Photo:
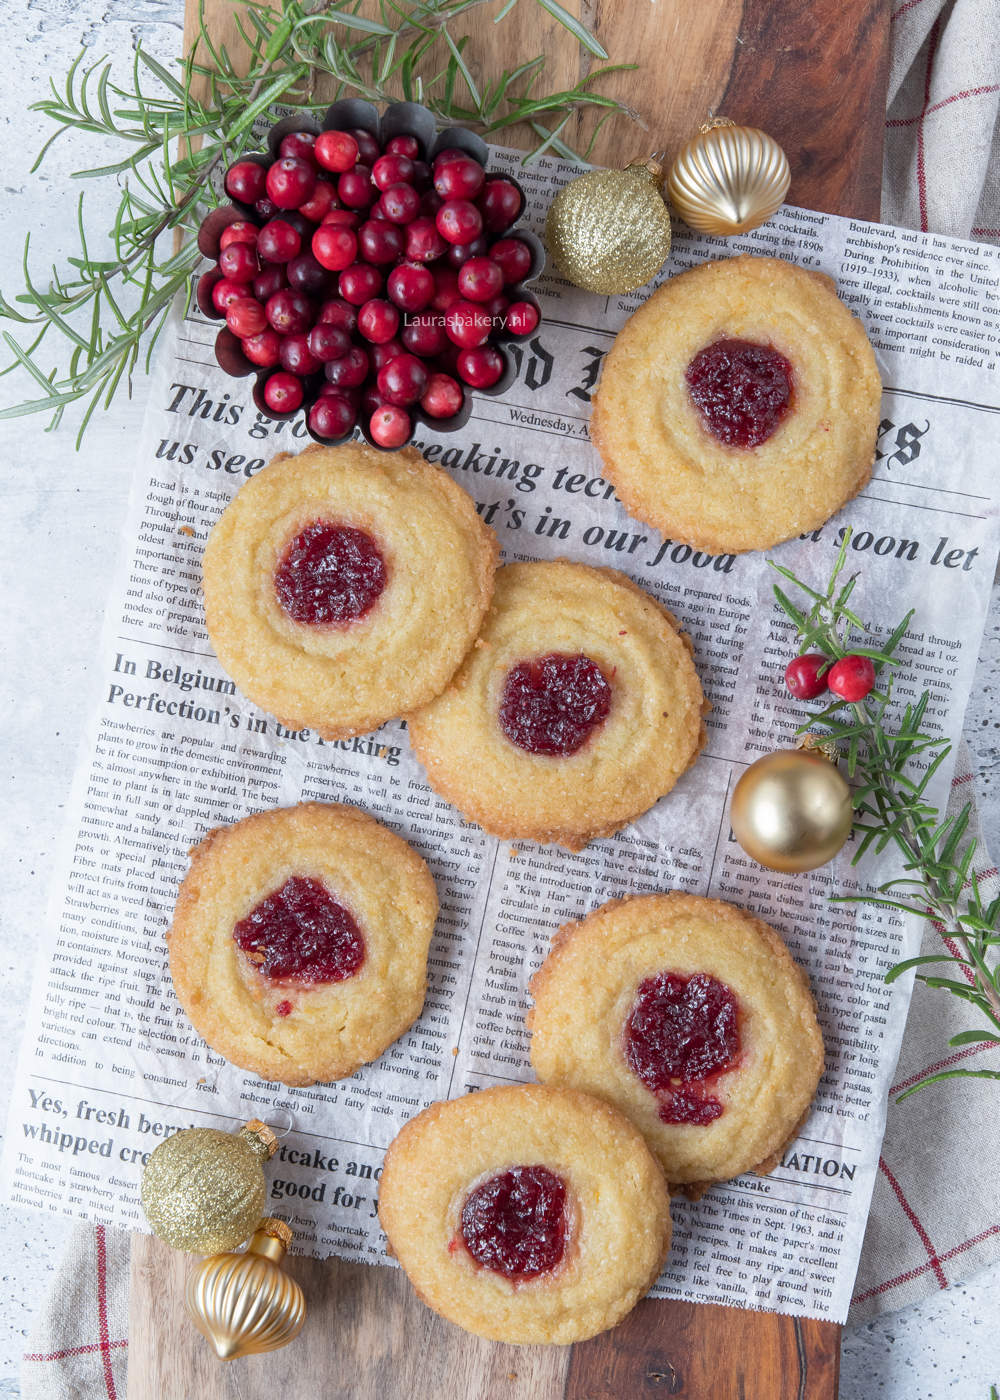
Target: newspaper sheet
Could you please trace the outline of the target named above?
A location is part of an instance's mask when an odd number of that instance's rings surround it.
[[[466,487],[509,561],[560,557],[622,569],[682,619],[711,704],[708,748],[671,794],[618,836],[591,842],[581,853],[489,838],[431,790],[398,719],[371,735],[335,743],[285,728],[241,696],[216,661],[203,622],[200,559],[209,530],[235,492],[278,451],[306,445],[304,423],[276,424],[255,412],[247,381],[228,379],[213,361],[214,322],[176,312],[159,354],[103,642],[101,699],[87,726],[39,959],[1,1168],[7,1202],[144,1230],[138,1187],[146,1157],[170,1133],[193,1124],[230,1128],[259,1115],[285,1135],[267,1171],[269,1213],[288,1218],[300,1251],[384,1263],[377,1204],[381,1157],[400,1126],[432,1101],[530,1078],[527,981],[544,960],[555,929],[615,896],[674,888],[733,901],[777,927],[813,982],[828,1060],[810,1120],[770,1177],[747,1176],[674,1206],[674,1246],[654,1294],[844,1320],[859,1256],[911,983],[883,984],[886,969],[919,949],[920,928],[883,911],[828,903],[828,896],[868,889],[901,872],[893,851],[851,867],[852,844],[828,867],[797,878],[759,868],[732,838],[728,797],[748,763],[791,740],[802,714],[781,683],[795,636],[773,599],[771,557],[816,583],[824,582],[848,526],[859,609],[880,638],[912,607],[896,693],[903,701],[930,689],[927,728],[958,736],[974,671],[998,548],[995,441],[1000,422],[1000,252],[994,248],[784,207],[767,226],[731,240],[692,234],[680,224],[661,280],[707,259],[762,253],[830,274],[871,337],[885,386],[875,469],[870,486],[822,529],[763,554],[711,556],[659,535],[624,512],[587,437],[590,399],[616,332],[653,288],[610,299],[580,292],[549,267],[537,285],[545,316],[535,336],[514,351],[519,377],[503,398],[481,398],[460,433],[418,432],[416,446]],[[195,1034],[171,987],[164,937],[189,850],[211,827],[301,799],[355,803],[409,840],[430,864],[441,900],[423,1013],[406,1035],[348,1081],[292,1090],[227,1064]],[[530,194],[526,222],[540,232],[551,197],[577,170],[553,158],[521,169],[518,154],[495,150],[494,167],[515,173]],[[951,771],[945,763],[929,793],[944,807]]]

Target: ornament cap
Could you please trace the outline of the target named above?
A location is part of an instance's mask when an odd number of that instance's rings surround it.
[[[278,1148],[278,1140],[272,1130],[260,1120],[251,1120],[244,1127],[240,1129],[238,1135],[250,1148],[256,1156],[266,1161],[272,1157]]]
[[[836,767],[842,755],[837,746],[829,736],[807,733],[799,736],[794,748],[823,757]]]
[[[285,1222],[278,1219],[265,1217],[258,1225],[247,1247],[246,1253],[262,1256],[279,1265],[294,1237],[293,1232]]]
[[[709,121],[701,125],[699,129],[699,134],[708,134],[710,131],[728,127],[734,127],[738,123],[726,117],[721,116],[714,117]]]
[[[660,152],[652,154],[646,158],[637,158],[629,162],[625,169],[628,170],[641,169],[647,172],[658,190],[662,188],[664,177],[663,166],[657,158]]]

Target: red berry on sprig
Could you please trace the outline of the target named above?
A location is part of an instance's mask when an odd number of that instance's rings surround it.
[[[855,654],[849,654],[838,661],[831,667],[826,678],[829,689],[846,701],[853,703],[860,701],[873,689],[876,677],[873,662],[869,657]]]
[[[786,668],[784,680],[787,689],[799,700],[813,700],[825,692],[828,688],[831,660],[828,656],[818,653],[807,653],[793,659]]]

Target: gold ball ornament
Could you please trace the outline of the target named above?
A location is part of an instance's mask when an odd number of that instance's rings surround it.
[[[623,170],[598,170],[579,176],[563,188],[552,203],[546,221],[545,242],[561,274],[580,288],[605,295],[629,293],[646,284],[661,268],[671,249],[670,217],[661,193],[664,172],[655,159],[633,161]]]
[[[244,1253],[221,1253],[207,1259],[187,1277],[184,1299],[188,1314],[222,1360],[233,1360],[244,1355],[274,1351],[290,1343],[303,1328],[306,1312],[304,1296],[299,1285],[279,1268],[294,1234],[283,1221],[265,1218],[260,1223]]]
[[[141,1182],[141,1203],[152,1232],[174,1248],[205,1255],[231,1249],[246,1240],[261,1219],[265,1205],[265,1184],[261,1165],[277,1150],[277,1138],[261,1121],[252,1120],[235,1135],[214,1129],[194,1128],[179,1131],[159,1145],[150,1156]]]
[[[788,161],[781,147],[768,134],[754,128],[737,125],[726,118],[718,118],[700,128],[700,133],[683,149],[674,162],[668,178],[668,195],[675,209],[689,227],[699,232],[726,236],[742,233],[760,226],[774,215],[786,196],[791,178]]]
[[[797,873],[815,869],[832,860],[847,840],[853,824],[853,807],[849,785],[836,767],[836,749],[832,761],[814,746],[771,753],[754,762],[738,781],[732,795],[730,818],[734,835],[745,852],[764,867],[784,873]]]

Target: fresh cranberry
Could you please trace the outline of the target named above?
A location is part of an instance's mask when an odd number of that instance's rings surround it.
[[[238,221],[227,226],[223,231],[220,238],[220,251],[234,243],[241,242],[256,246],[260,231],[255,224],[245,221]]]
[[[428,416],[435,418],[449,418],[458,412],[464,400],[464,393],[459,383],[449,375],[434,372],[428,379],[426,390],[420,401],[420,405]]]
[[[786,667],[784,679],[786,687],[799,700],[812,700],[827,691],[830,665],[830,658],[820,653],[810,653],[795,658]],[[818,673],[826,667],[822,676]]]
[[[623,1047],[628,1065],[647,1088],[661,1100],[660,1119],[668,1123],[684,1123],[705,1126],[723,1113],[723,1103],[706,1092],[706,1081],[732,1068],[740,1052],[736,999],[728,987],[705,973],[687,978],[667,971],[641,982],[623,1033]]]
[[[434,172],[434,189],[444,200],[472,200],[480,193],[485,182],[485,172],[479,163],[467,156],[463,156],[447,163],[435,163]]]
[[[429,189],[421,195],[419,207],[420,216],[429,218],[433,220],[444,202],[440,196],[433,189]]]
[[[266,329],[260,333],[243,340],[242,345],[243,351],[251,362],[263,368],[273,368],[279,364],[280,347],[284,338],[272,329]]]
[[[355,263],[341,272],[338,284],[340,296],[355,306],[360,306],[378,295],[383,286],[383,275],[372,266],[362,263]]]
[[[260,233],[257,245],[258,254],[271,263],[287,263],[301,252],[301,236],[285,219],[275,219],[266,224]]]
[[[536,328],[539,322],[539,313],[532,303],[525,301],[516,301],[509,306],[506,312],[506,329],[509,335],[522,336],[528,334]]]
[[[328,324],[344,331],[350,336],[357,329],[357,309],[346,301],[340,298],[333,298],[323,303],[316,318],[316,324]]]
[[[390,222],[387,218],[383,209],[380,197],[366,212],[369,220],[373,221],[377,223]]]
[[[370,434],[377,444],[386,448],[396,448],[402,446],[410,437],[412,430],[411,419],[404,409],[393,405],[386,405],[376,410],[370,421]]]
[[[341,131],[325,131],[316,138],[314,149],[317,161],[324,169],[337,173],[343,173],[353,169],[359,159],[358,143],[349,133]]]
[[[268,328],[268,323],[263,306],[254,298],[244,297],[230,303],[226,310],[226,323],[230,330],[241,339],[246,339],[259,334]]]
[[[301,243],[307,245],[310,241],[315,228],[312,222],[305,218],[297,209],[281,211],[280,218],[299,234]]]
[[[458,276],[458,287],[463,297],[469,301],[481,303],[487,302],[500,293],[504,285],[503,273],[496,262],[486,257],[472,257],[460,270]]]
[[[438,231],[433,219],[423,216],[416,219],[406,227],[406,258],[411,261],[426,263],[440,257],[446,250],[447,244]]]
[[[417,312],[428,306],[434,294],[435,286],[434,276],[425,266],[405,263],[393,269],[387,280],[387,295],[393,303],[405,312]]]
[[[220,252],[219,265],[226,279],[239,283],[251,282],[259,272],[260,265],[256,247],[248,243],[233,243]]]
[[[296,157],[306,161],[315,167],[318,163],[316,159],[315,150],[316,137],[313,133],[306,131],[288,133],[279,144],[279,158]]]
[[[333,273],[326,269],[311,252],[303,252],[287,264],[287,275],[289,286],[318,299],[324,300],[336,290],[336,281]]]
[[[410,184],[396,184],[389,187],[383,192],[378,205],[386,219],[395,224],[402,225],[408,224],[416,218],[420,209],[420,197]]]
[[[431,367],[433,371],[447,375],[453,378],[457,376],[457,360],[461,351],[459,346],[447,339],[447,342],[433,359]]]
[[[398,183],[410,183],[413,173],[413,164],[407,157],[395,154],[385,154],[374,162],[372,169],[372,179],[380,191],[385,191],[392,185]]]
[[[477,348],[462,350],[458,357],[457,368],[462,379],[473,387],[483,389],[491,387],[499,381],[505,370],[506,366],[504,358],[494,347],[485,345]]]
[[[438,313],[415,313],[407,316],[401,335],[403,345],[412,353],[425,358],[438,355],[450,344],[442,316]]]
[[[372,372],[377,378],[378,373],[393,359],[406,353],[406,347],[399,339],[393,338],[388,341],[378,344],[372,344],[367,348]]]
[[[406,238],[402,229],[390,222],[378,222],[370,220],[361,226],[358,236],[358,244],[361,257],[374,265],[384,265],[394,262],[403,255],[406,244]]]
[[[512,1280],[534,1279],[554,1269],[564,1257],[567,1230],[565,1185],[560,1177],[541,1165],[515,1167],[495,1174],[471,1191],[463,1206],[461,1221],[462,1242],[479,1265]]]
[[[354,169],[341,175],[338,181],[337,190],[338,195],[343,204],[353,209],[368,208],[379,196],[379,192],[372,181],[369,167],[359,163]]]
[[[269,221],[280,214],[282,212],[274,202],[265,195],[256,201],[254,205],[255,211],[260,219],[265,222]]]
[[[708,431],[726,447],[756,448],[770,438],[787,415],[792,395],[792,365],[772,346],[736,339],[723,338],[698,351],[684,373],[690,394]]]
[[[226,193],[230,198],[245,204],[254,204],[264,196],[266,185],[266,172],[260,165],[250,161],[240,161],[229,168],[225,176],[224,185]]]
[[[252,957],[258,973],[277,982],[292,979],[308,984],[338,982],[355,975],[362,966],[365,958],[365,941],[356,921],[347,909],[336,901],[319,880],[292,874],[281,888],[268,896],[245,918],[236,923],[232,933],[237,946]]]
[[[492,329],[491,334],[496,334],[506,329],[506,314],[510,304],[507,297],[501,293],[481,304],[491,319]]]
[[[412,162],[419,158],[420,146],[416,138],[411,135],[399,135],[390,139],[386,145],[385,150],[387,155],[403,156]]]
[[[432,189],[433,174],[429,165],[421,160],[414,160],[412,182],[413,186],[419,194],[423,194],[427,191]]]
[[[463,299],[458,287],[458,272],[448,267],[443,267],[434,271],[435,293],[430,305],[433,310],[443,313],[451,306]]]
[[[323,226],[341,226],[356,231],[360,226],[361,218],[355,211],[343,209],[331,209],[321,221]]]
[[[234,281],[228,278],[224,277],[217,281],[212,289],[212,303],[216,310],[225,314],[229,305],[236,301],[247,297],[247,288],[246,283]]]
[[[270,324],[279,334],[286,335],[301,334],[309,330],[313,323],[314,315],[314,305],[304,293],[288,288],[279,291],[269,298],[264,310]]]
[[[313,223],[320,223],[328,212],[337,205],[337,200],[334,186],[330,180],[321,178],[317,182],[312,198],[298,207],[298,212]]]
[[[285,265],[280,263],[268,263],[263,266],[261,271],[253,282],[253,293],[256,299],[264,303],[276,292],[283,289],[288,285]]]
[[[267,405],[273,412],[281,414],[294,412],[301,406],[304,396],[304,390],[301,381],[294,373],[279,371],[269,378],[264,387],[264,398]]]
[[[320,369],[323,362],[312,352],[307,334],[284,336],[279,351],[279,361],[283,369],[300,376],[306,377]]]
[[[449,244],[466,244],[477,238],[482,232],[483,226],[482,215],[471,201],[460,199],[454,199],[443,204],[435,216],[436,229]]]
[[[532,258],[531,250],[522,240],[515,238],[499,240],[489,251],[489,257],[499,265],[502,271],[505,285],[520,282],[527,276],[531,268]]]
[[[340,359],[327,363],[325,367],[326,378],[333,385],[349,388],[362,385],[368,375],[370,366],[368,354],[360,346],[352,345],[351,349]]]
[[[377,344],[383,343],[393,338],[398,330],[400,318],[398,309],[388,300],[373,298],[365,303],[359,312],[358,323],[359,332],[364,338]]]
[[[474,303],[463,301],[451,305],[445,314],[445,326],[448,337],[459,347],[465,349],[472,349],[484,343],[492,330],[491,320],[482,307]]]
[[[459,148],[446,148],[437,154],[434,158],[433,163],[435,174],[439,166],[443,165],[455,160],[462,160],[467,158],[467,152]]]
[[[336,396],[346,400],[356,412],[362,401],[363,389],[362,385],[350,385],[332,384],[328,382],[324,382],[319,386],[318,395],[322,397]]]
[[[484,257],[488,250],[487,240],[482,235],[465,244],[452,244],[447,248],[445,256],[448,265],[458,272],[471,259]]]
[[[588,656],[552,653],[515,665],[507,672],[499,709],[499,724],[512,744],[530,753],[565,757],[577,752],[610,712],[612,690],[600,668]]]
[[[358,244],[356,236],[350,229],[337,224],[323,224],[313,235],[311,246],[313,254],[323,267],[332,271],[341,271],[352,264],[357,256]]]
[[[853,654],[849,654],[835,663],[827,673],[826,678],[829,689],[846,701],[854,703],[864,698],[874,687],[876,677],[873,662],[869,657]]]
[[[355,140],[358,146],[358,162],[371,168],[379,157],[381,153],[377,140],[369,131],[361,128],[352,128],[347,130]]]
[[[412,354],[402,354],[393,359],[379,371],[377,382],[379,393],[383,395],[387,403],[406,408],[417,402],[426,391],[429,375],[421,359]]]
[[[281,209],[294,210],[309,200],[313,194],[317,181],[316,170],[312,163],[297,157],[286,157],[275,162],[268,170],[266,179],[267,195]]]
[[[350,336],[343,330],[328,323],[318,323],[308,333],[308,345],[313,356],[319,361],[325,363],[343,358],[351,348]]]
[[[515,186],[506,180],[495,179],[488,181],[476,199],[476,204],[483,218],[484,228],[491,233],[499,233],[515,223],[521,211],[522,203],[521,195]]]
[[[308,413],[308,426],[317,436],[330,439],[343,437],[354,428],[357,413],[348,400],[341,396],[329,394],[320,397]]]

